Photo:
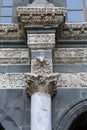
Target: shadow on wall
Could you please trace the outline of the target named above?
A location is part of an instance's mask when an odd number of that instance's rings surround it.
[[[0,130],[5,130],[5,129],[1,124],[0,122]]]
[[[17,125],[17,124],[6,112],[1,109],[0,110],[0,130],[20,130]]]
[[[87,99],[84,100],[79,102],[70,108],[65,112],[64,112],[58,121],[58,122],[57,126],[55,130],[69,130],[73,130],[72,129],[71,129],[71,125],[72,127],[73,123],[79,121],[80,123],[81,118],[83,121],[83,118],[86,119],[87,122],[87,118],[85,116],[84,118],[84,113],[86,113],[87,115]],[[78,126],[76,126],[75,125],[75,129],[73,129],[74,130],[77,130],[76,127],[78,128]],[[83,129],[85,130],[85,128]]]

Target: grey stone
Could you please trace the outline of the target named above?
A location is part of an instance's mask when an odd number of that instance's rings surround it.
[[[38,50],[34,51],[35,50],[31,51],[32,55],[31,53],[32,59],[32,60],[35,59],[40,56],[44,56],[45,59],[52,59],[52,51],[50,50],[42,50],[36,51]]]
[[[30,130],[30,127],[29,126],[25,126],[21,129],[24,130]]]
[[[0,65],[0,73],[19,73],[26,72],[24,73],[28,72],[31,72],[31,66],[29,65]]]
[[[23,97],[24,99],[23,94],[23,90],[21,89],[8,89],[6,90],[5,91],[5,95],[4,108],[5,110],[12,109],[20,110],[23,109]]]
[[[21,109],[17,110],[15,110],[14,108],[6,111],[9,116],[14,120],[17,125],[18,126],[22,126],[24,123],[24,114],[25,116],[24,110]]]
[[[87,65],[81,64],[76,65],[74,64],[60,64],[58,65],[59,64],[53,66],[53,68],[54,74],[55,72],[62,73],[74,73],[83,72],[87,72]]]
[[[5,90],[1,89],[0,90],[0,108],[3,108],[5,97]],[[0,113],[1,113],[1,112],[0,111]]]
[[[14,73],[23,72],[30,72],[31,68],[30,69],[30,65],[8,65],[7,70],[8,73],[13,73],[16,72]]]
[[[49,0],[57,7],[66,7],[66,0]]]
[[[25,126],[29,126],[30,127],[31,118],[30,115],[30,110],[24,110],[23,119],[24,117],[23,122],[24,120],[23,125]]]
[[[31,97],[26,94],[26,91],[24,91],[24,109],[26,110],[30,110],[31,108]]]

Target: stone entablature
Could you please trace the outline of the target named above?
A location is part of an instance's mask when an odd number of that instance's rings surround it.
[[[87,40],[87,23],[86,22],[84,23],[68,23],[64,25],[63,31],[61,31],[61,34],[59,40]]]
[[[52,92],[57,88],[60,87],[71,88],[75,88],[80,87],[78,88],[87,87],[87,73],[59,73],[55,74],[55,73],[52,75],[47,75],[46,77],[32,74],[28,73],[3,73],[5,74],[0,73],[0,86],[1,90],[3,88],[8,88],[12,89],[17,88],[19,89],[22,88],[26,89],[26,79],[29,85],[28,88],[30,89],[27,89],[28,91],[27,90],[28,94],[32,91],[30,91],[32,87],[33,87],[32,93],[33,91],[33,90],[38,91],[46,92],[46,89],[48,93],[51,92],[52,88],[53,90]],[[42,82],[46,85],[42,86],[44,85],[40,83]],[[30,86],[31,84],[31,88],[29,88]],[[45,89],[45,90],[43,89],[44,87]],[[57,82],[54,81],[56,80]],[[56,87],[55,85],[56,82]],[[40,86],[41,88],[38,87]],[[32,86],[33,84],[34,86]],[[52,87],[53,84],[53,88]],[[52,94],[54,93],[50,93]]]
[[[46,8],[44,7],[39,8],[41,7],[34,8],[36,7],[32,8],[34,7],[31,8],[27,7],[20,7],[18,8],[17,9],[17,14],[19,22],[19,23],[23,24],[20,26],[27,27],[58,27],[60,24],[65,22],[66,10],[65,8],[51,7]]]
[[[56,27],[56,26],[60,25],[61,22],[63,24],[62,28],[63,27],[61,31],[60,29],[60,36],[58,33],[58,40],[87,40],[87,23],[65,23],[66,9],[64,8],[58,8],[54,7],[50,8],[33,8],[25,7],[21,7],[17,9],[18,14],[19,22],[18,24],[0,24],[0,42],[11,41],[11,42],[14,41],[25,41],[25,38],[24,27],[30,27],[28,26],[32,27],[32,26],[34,27],[38,25],[38,27],[43,26],[48,26],[48,25],[52,27]],[[35,14],[36,9],[37,11]],[[46,11],[46,15],[45,13]]]
[[[11,42],[13,41],[17,42],[15,41],[25,41],[24,26],[24,25],[26,26],[28,25],[26,21],[27,21],[26,18],[27,17],[28,19],[29,12],[26,11],[27,9],[25,8],[21,9],[23,8],[18,8],[19,12],[21,12],[23,9],[25,13],[27,12],[27,14],[22,16],[25,20],[22,19],[24,23],[23,26],[21,23],[20,25],[21,16],[20,17],[19,24],[0,24],[0,42],[11,41]],[[64,25],[63,27],[65,27],[61,29],[64,29],[60,31],[60,36],[58,33],[58,40],[87,40],[87,23],[67,23],[67,24],[62,21]],[[60,15],[56,18],[61,17],[60,20],[61,20],[62,17],[62,20],[64,20],[65,15],[64,17],[66,11],[61,9],[60,9],[57,15]],[[51,25],[52,26],[57,25],[57,27],[60,22],[58,24],[58,21],[56,21],[57,23],[55,24],[55,20],[54,18],[54,22],[53,24],[55,25]],[[50,19],[49,12],[48,14],[48,19]],[[51,13],[50,11],[51,15],[53,15],[56,13],[52,14],[52,11]],[[39,20],[38,18],[40,17],[37,17],[38,22]],[[53,21],[47,20],[50,22],[51,22]],[[30,11],[33,12],[33,9]],[[30,19],[30,18],[27,20],[30,21]],[[18,14],[22,15],[20,13]],[[32,17],[31,14],[29,17],[31,16]],[[30,9],[32,8],[27,8]],[[53,17],[54,17],[54,16],[50,16]],[[25,19],[24,17],[25,15]],[[31,17],[31,21],[32,19]],[[56,20],[58,20],[57,18]],[[49,22],[49,26],[50,24]]]

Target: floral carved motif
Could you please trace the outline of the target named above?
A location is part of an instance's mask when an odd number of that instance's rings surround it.
[[[44,74],[48,74],[52,73],[52,60],[44,59],[44,57],[42,56],[38,57],[37,56],[36,60],[32,60],[31,65],[31,72],[35,74],[43,75]]]
[[[27,90],[26,88],[27,94],[31,96],[33,93],[38,92],[46,93],[52,95],[53,95],[54,91],[56,90],[57,76],[56,74],[42,75],[31,74],[27,75]]]

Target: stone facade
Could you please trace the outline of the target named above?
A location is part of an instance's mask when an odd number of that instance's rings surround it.
[[[25,3],[21,0],[17,1],[19,2],[15,2],[14,9],[15,10],[16,5],[17,7],[17,14],[14,14],[13,20],[16,23],[12,24],[0,24],[0,80],[1,78],[0,85],[0,122],[3,127],[7,130],[30,130],[31,128],[30,120],[31,120],[30,112],[32,108],[38,117],[39,112],[41,115],[41,119],[45,118],[45,114],[43,117],[40,110],[43,108],[44,114],[47,104],[50,99],[49,109],[50,107],[49,116],[51,120],[51,111],[52,113],[52,130],[68,130],[74,119],[78,117],[82,112],[87,111],[87,40],[87,23],[74,23],[70,24],[65,22],[67,12],[65,6],[65,0],[57,0],[49,1],[53,3],[58,3],[59,7],[55,7],[47,1],[47,6],[50,5],[50,7],[43,7],[39,8],[28,4],[27,6],[28,1],[26,0]],[[36,108],[31,107],[31,99],[36,102],[37,107]],[[26,7],[19,7],[17,6],[22,5],[24,3],[23,5],[27,5]],[[37,95],[38,103],[34,100]],[[51,95],[52,97],[52,111],[51,108]],[[38,110],[39,103],[41,108]],[[19,20],[17,22],[16,16]],[[45,119],[45,124],[47,123]],[[48,99],[47,101],[44,99]],[[36,3],[33,4],[36,5]]]

